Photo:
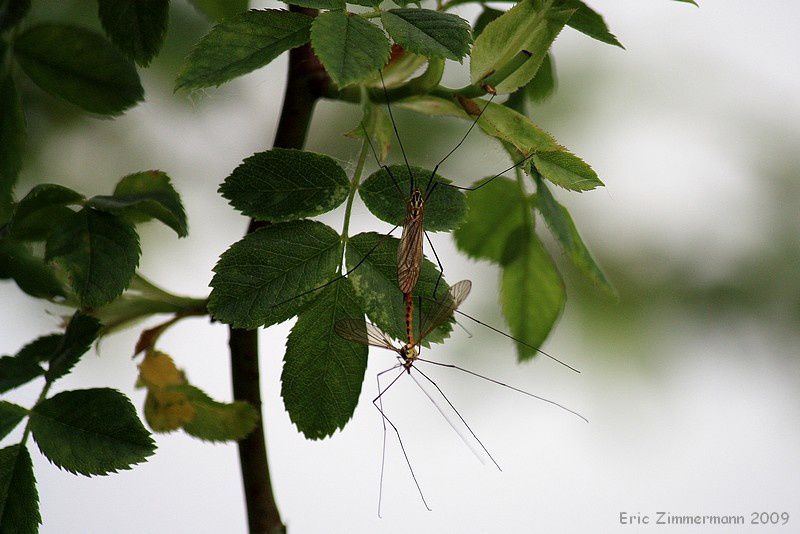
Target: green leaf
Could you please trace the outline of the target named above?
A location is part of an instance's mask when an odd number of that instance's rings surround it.
[[[675,1],[684,3],[688,3],[697,6],[695,7],[699,7],[699,4],[694,0],[673,0]]]
[[[506,244],[512,232],[524,222],[523,211],[529,209],[517,183],[507,177],[499,177],[480,189],[467,192],[468,215],[463,225],[455,231],[454,236],[458,248],[472,258],[485,259],[498,263],[502,260]],[[475,182],[476,187],[485,180]]]
[[[543,0],[523,0],[510,10],[488,24],[484,30],[476,40],[472,50],[470,65],[471,82],[476,84],[493,73],[499,71],[523,51],[530,53],[529,59],[519,68],[494,86],[498,93],[509,93],[526,84],[534,77],[551,45],[575,10],[555,8]]]
[[[26,447],[20,444],[16,444],[0,450],[0,532],[18,534],[37,534],[41,521],[39,510],[39,499],[31,459]]]
[[[32,363],[42,363],[51,361],[56,353],[63,344],[64,334],[56,333],[40,337],[24,346],[16,355],[17,359]]]
[[[386,161],[391,147],[393,133],[392,124],[390,118],[383,108],[372,104],[368,104],[365,109],[361,122],[353,129],[344,135],[353,138],[364,138],[365,134],[370,136],[372,142],[376,148],[378,161],[382,163]]]
[[[26,130],[26,123],[22,103],[11,75],[5,75],[0,69],[0,148],[0,191],[7,193],[11,191],[22,166],[22,157],[25,146]],[[2,44],[0,44],[0,61],[2,58]]]
[[[232,17],[242,12],[247,10],[249,4],[249,0],[189,0],[197,10],[203,13],[212,20],[218,21]]]
[[[457,15],[426,9],[402,9],[385,10],[380,17],[385,29],[396,43],[415,53],[429,57],[441,57],[459,61],[469,52],[470,39],[470,26],[468,22]]]
[[[572,218],[564,206],[558,203],[542,181],[537,180],[537,199],[536,206],[554,235],[558,240],[574,265],[587,277],[604,290],[611,294],[615,293],[602,271],[595,261],[578,232]]]
[[[176,90],[216,86],[265,66],[284,52],[307,43],[309,39],[312,19],[304,14],[272,9],[247,11],[218,24],[205,36],[197,44],[189,55],[177,80]]]
[[[561,312],[566,298],[563,282],[551,259],[539,240],[527,228],[521,225],[510,238],[507,245],[508,257],[515,258],[504,266],[501,281],[501,300],[503,312],[508,322],[512,335],[533,347],[539,347],[543,343]],[[518,356],[520,361],[528,360],[534,357],[538,352],[527,346],[517,344]]]
[[[358,15],[348,14],[341,11],[327,11],[315,18],[311,30],[311,41],[314,51],[325,67],[327,72],[336,84],[341,87],[360,81],[382,68],[388,59],[390,51],[390,43],[381,29]]]
[[[524,88],[525,94],[530,101],[537,103],[542,102],[554,93],[556,88],[556,76],[554,62],[551,54],[547,54],[544,59],[536,75],[530,83]]]
[[[128,469],[134,464],[141,463],[155,451],[155,444],[137,416],[134,408],[126,396],[115,390],[107,388],[65,391],[39,403],[31,410],[30,428],[40,450],[53,464],[68,471],[85,475],[102,475],[124,469]]]
[[[143,99],[144,93],[134,65],[100,34],[79,27],[50,24],[42,24],[28,29],[15,39],[14,53],[23,70],[38,86],[50,93],[82,108],[87,111],[104,115],[118,115]]]
[[[156,219],[170,227],[181,237],[186,237],[188,233],[186,215],[179,195],[172,185],[169,178],[164,172],[153,170],[131,174],[125,177],[118,183],[112,196],[96,196],[89,200],[89,205],[101,210],[122,215],[132,222],[138,223]]]
[[[291,420],[308,439],[321,439],[331,435],[338,429],[342,429],[351,418],[358,402],[367,365],[368,347],[345,340],[334,332],[334,325],[342,319],[363,319],[364,314],[350,281],[344,278],[321,291],[320,295],[299,317],[288,338],[281,380],[281,395]]]
[[[98,0],[99,6],[99,17],[103,27],[113,43],[128,56],[132,58],[141,66],[147,66],[153,57],[157,54],[163,43],[166,32],[169,7],[169,0]]]
[[[50,365],[46,374],[47,381],[52,382],[69,373],[81,356],[87,352],[92,344],[97,338],[102,326],[98,320],[93,317],[83,314],[79,310],[73,316],[67,326],[65,334],[59,347],[51,358]]]
[[[229,403],[222,403],[215,401],[196,387],[188,385],[171,388],[176,391],[186,394],[192,407],[194,408],[195,414],[191,421],[187,422],[183,427],[188,434],[206,441],[224,441],[239,440],[250,434],[257,425],[259,418],[258,411],[248,403],[240,401]]]
[[[0,357],[0,394],[20,386],[44,374],[44,369],[37,363],[10,356]]]
[[[359,186],[359,194],[370,211],[378,218],[393,225],[402,225],[405,220],[410,187],[408,169],[403,165],[393,165],[389,167],[391,175],[383,167],[371,175]],[[452,187],[438,186],[433,191],[424,205],[424,228],[429,231],[449,231],[458,227],[465,218],[467,210],[465,195],[460,191]],[[415,185],[424,193],[433,172],[417,167],[411,167],[415,180]],[[432,180],[450,184],[451,181],[437,174]],[[392,175],[397,181],[397,187],[391,177]]]
[[[65,270],[69,277],[71,285],[78,297],[82,308],[96,308],[118,297],[128,285],[137,265],[140,252],[137,234],[131,225],[116,216],[87,207],[73,214],[63,225],[52,232],[46,244],[46,257]]]
[[[17,239],[38,240],[46,239],[51,229],[61,225],[73,213],[65,206],[82,203],[84,197],[71,189],[55,184],[41,184],[36,186],[17,204],[10,223],[10,234]]]
[[[545,151],[538,152],[531,159],[532,164],[541,175],[553,183],[569,190],[578,191],[586,191],[604,185],[593,169],[579,158],[566,150]]]
[[[406,340],[405,315],[403,295],[398,286],[397,273],[397,254],[399,239],[372,232],[355,235],[348,242],[346,253],[346,261],[348,269],[354,269],[357,263],[362,262],[349,276],[368,316],[373,322],[393,338],[400,340]],[[434,297],[441,299],[450,288],[442,278],[435,296],[434,288],[440,272],[429,259],[423,258],[419,280],[414,290],[414,331],[419,332],[420,312],[416,296],[422,296],[422,313],[430,315]],[[449,322],[440,326],[426,338],[424,346],[443,341],[452,329]]]
[[[60,279],[56,274],[52,266],[47,264],[43,259],[33,254],[25,244],[7,240],[0,240],[0,278],[12,278],[22,291],[36,298],[53,299],[66,296],[67,292]]]
[[[304,151],[276,148],[271,150],[254,154],[239,165],[220,187],[219,192],[228,200],[232,206],[244,214],[257,219],[273,222],[287,221],[322,214],[335,208],[346,199],[349,191],[347,175],[337,162],[327,155]]]
[[[473,36],[475,39],[481,34],[488,24],[501,16],[505,11],[497,10],[487,6],[483,6],[483,10],[476,20],[472,30]]]
[[[288,4],[313,9],[336,10],[345,8],[345,4],[344,0],[281,0]]]
[[[28,410],[20,406],[4,401],[0,401],[0,440],[6,437],[18,424],[28,414]]]
[[[25,17],[29,11],[31,6],[31,0],[0,0],[0,31],[4,31],[13,27]]]
[[[212,289],[208,307],[215,319],[239,328],[252,329],[279,323],[297,314],[305,303],[319,295],[313,292],[297,297],[334,278],[340,259],[341,247],[339,234],[323,223],[307,220],[300,220],[268,226],[246,236],[223,253],[214,269],[215,275],[211,282]]]
[[[610,31],[602,16],[593,10],[581,0],[559,0],[558,5],[566,9],[575,9],[574,13],[567,23],[571,27],[583,33],[588,36],[605,43],[620,47],[624,49],[624,47]]]

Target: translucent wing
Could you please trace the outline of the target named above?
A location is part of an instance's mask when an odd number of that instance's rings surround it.
[[[402,293],[411,293],[416,285],[419,278],[423,252],[423,234],[422,216],[406,220],[398,249],[397,260],[398,283]]]
[[[424,317],[422,323],[420,330],[420,341],[426,337],[432,331],[451,317],[456,309],[460,306],[467,297],[471,289],[471,281],[467,280],[462,280],[452,285],[447,295],[443,296],[439,300],[429,299],[434,303],[428,316]]]
[[[394,345],[389,337],[376,326],[363,320],[351,319],[344,319],[334,323],[334,330],[336,334],[343,338],[356,343],[383,348],[395,351],[399,350]]]

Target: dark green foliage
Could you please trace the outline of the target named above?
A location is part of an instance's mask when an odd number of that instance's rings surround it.
[[[504,11],[497,10],[487,6],[484,6],[482,11],[476,20],[472,30],[473,37],[476,38],[480,35],[489,23],[496,19],[504,13]]]
[[[467,193],[468,215],[464,223],[454,234],[458,248],[471,257],[501,263],[505,251],[506,245],[512,232],[524,223],[523,212],[529,209],[517,183],[505,177],[500,177],[483,187]],[[473,185],[480,185],[481,180]]]
[[[2,393],[26,383],[43,374],[44,370],[38,363],[21,359],[13,356],[4,356],[0,358],[0,393]]]
[[[285,3],[297,6],[315,9],[323,9],[327,10],[344,9],[345,5],[344,0],[283,0]]]
[[[48,382],[52,382],[70,372],[82,355],[88,351],[92,343],[97,339],[101,326],[99,322],[93,317],[76,312],[68,324],[60,346],[56,349],[55,353],[51,356],[50,363],[46,376]]]
[[[305,44],[309,39],[312,19],[306,15],[280,10],[270,9],[268,10],[252,10],[225,20],[213,28],[195,47],[187,59],[177,80],[176,90],[183,89],[194,89],[216,86],[269,64],[273,60],[285,51]]]
[[[363,80],[385,65],[390,53],[390,44],[383,31],[373,24],[361,17],[339,11],[328,11],[315,18],[312,26],[311,41],[315,53],[322,62],[333,81],[341,87]]]
[[[158,52],[163,42],[166,32],[168,16],[169,0],[98,0],[99,8],[99,17],[103,27],[113,43],[123,52],[142,66],[147,66],[151,60]]]
[[[154,452],[155,446],[149,434],[140,421],[130,401],[120,392],[106,387],[82,390],[65,391],[39,403],[31,410],[30,428],[40,450],[53,464],[68,471],[85,475],[103,475],[123,469],[128,469],[134,464],[141,463]]]
[[[40,184],[33,187],[30,191],[17,205],[10,223],[10,234],[17,239],[42,240],[46,239],[51,228],[58,225],[71,215],[72,211],[65,206],[81,203],[83,199],[82,195],[68,188],[55,184]]]
[[[109,302],[121,294],[128,285],[137,265],[140,252],[137,234],[130,224],[116,216],[87,207],[75,213],[61,226],[54,229],[46,242],[46,258],[54,262],[66,271],[71,286],[78,298],[82,308],[95,308]]]
[[[303,304],[317,295],[312,293],[299,298],[296,297],[317,287],[334,277],[339,263],[341,246],[339,235],[331,228],[321,223],[307,220],[302,220],[271,225],[252,233],[230,247],[221,257],[214,269],[215,275],[211,282],[212,290],[208,306],[211,313],[216,319],[240,328],[255,328],[279,323],[297,314]]]
[[[3,45],[0,41],[0,148],[0,193],[10,193],[22,165],[22,157],[25,145],[26,127],[25,118],[21,103],[14,81],[10,75],[5,75],[2,68],[3,52]]]
[[[33,254],[25,244],[6,239],[0,239],[0,278],[12,278],[22,291],[34,297],[49,299],[66,296],[67,291],[51,266],[38,256]]]
[[[409,170],[403,165],[388,166],[391,174],[397,181],[397,187],[388,172],[382,168],[375,172],[362,183],[359,189],[360,196],[371,212],[380,219],[394,225],[402,225],[406,216],[406,205],[409,198]],[[450,231],[458,227],[465,217],[467,210],[465,195],[457,189],[438,185],[425,203],[424,214],[424,229],[431,231]],[[426,187],[433,172],[429,170],[411,166],[415,179],[415,184],[425,196]],[[436,174],[433,178],[433,182],[451,183],[451,181]]]
[[[344,201],[349,192],[347,175],[337,162],[328,156],[304,151],[275,148],[271,150],[255,154],[239,165],[220,187],[220,192],[232,206],[244,214],[257,219],[274,222],[285,221],[322,214],[336,207]]]
[[[334,331],[334,326],[339,320],[363,318],[364,312],[356,296],[350,280],[344,278],[321,291],[319,297],[301,313],[287,340],[283,371],[281,377],[282,384],[281,393],[286,408],[292,421],[307,438],[320,439],[328,436],[345,426],[352,416],[358,402],[367,362],[368,347],[342,339]]]
[[[36,534],[41,520],[39,510],[39,500],[30,456],[27,449],[24,445],[18,444],[0,450],[0,532],[12,534]]]
[[[411,52],[430,57],[441,57],[459,61],[468,53],[471,40],[469,23],[456,15],[432,10],[415,8],[402,8],[385,11],[381,16],[383,26],[395,42]]]
[[[31,0],[0,0],[0,31],[4,31],[14,26],[23,19],[30,9],[31,5]]]
[[[153,219],[159,220],[174,230],[181,237],[186,237],[188,233],[186,215],[179,195],[172,185],[169,177],[163,172],[154,170],[135,173],[122,178],[116,187],[112,196],[96,196],[89,200],[89,204],[101,210],[119,214],[134,223],[144,222]]]
[[[531,82],[523,89],[526,97],[535,103],[541,102],[546,99],[554,93],[556,88],[556,77],[554,61],[551,54],[547,54],[544,59],[537,73]]]
[[[371,232],[354,235],[348,242],[346,254],[347,268],[351,269],[372,251],[360,267],[351,273],[350,278],[356,291],[370,320],[392,337],[399,340],[406,340],[403,295],[398,286],[397,275],[397,253],[399,239]],[[434,287],[440,273],[431,261],[423,259],[419,280],[413,293],[415,299],[414,330],[419,333],[420,312],[416,297],[422,295],[422,314],[429,315],[433,305]],[[425,341],[430,342],[440,342],[448,335],[451,329],[450,323],[446,323],[436,329]],[[436,297],[441,298],[447,294],[449,287],[443,278],[437,290]]]
[[[189,0],[195,7],[195,8],[203,13],[211,19],[218,21],[232,17],[248,9],[249,0]]]
[[[25,408],[5,401],[0,401],[0,440],[6,437],[27,414],[28,412]]]
[[[43,363],[51,361],[58,350],[63,346],[64,334],[51,334],[40,337],[24,346],[17,354],[16,358],[27,362],[38,363]]]
[[[78,27],[52,24],[43,24],[28,29],[15,39],[14,53],[23,70],[38,86],[48,92],[82,108],[87,111],[103,115],[118,115],[144,98],[144,93],[134,64],[120,53],[114,46],[98,33]]]

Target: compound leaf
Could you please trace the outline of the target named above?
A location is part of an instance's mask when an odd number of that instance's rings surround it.
[[[26,447],[20,444],[16,444],[0,450],[0,532],[4,532],[19,534],[37,534],[41,522],[41,517],[39,511],[39,499],[30,456]]]
[[[331,435],[338,429],[342,429],[351,418],[358,402],[367,364],[368,346],[354,343],[338,336],[334,330],[334,324],[343,319],[363,319],[364,314],[350,281],[346,278],[338,281],[322,291],[319,297],[301,313],[287,340],[283,371],[281,393],[290,418],[300,431],[309,439],[320,439]]]
[[[6,401],[0,401],[0,441],[11,432],[23,418],[27,416],[28,410],[22,407]]]
[[[624,49],[624,47],[610,31],[602,16],[593,10],[581,0],[559,0],[558,5],[566,9],[575,9],[574,13],[566,23],[571,27],[590,37],[602,42],[616,46]]]
[[[311,41],[314,51],[325,67],[327,72],[338,86],[342,87],[364,79],[383,67],[389,57],[390,43],[381,29],[360,16],[339,11],[329,11],[323,13],[314,19],[311,32]]]
[[[62,392],[37,404],[31,411],[30,426],[34,438],[42,453],[55,465],[71,472],[86,475],[102,475],[131,467],[146,460],[155,451],[155,444],[137,416],[134,408],[126,396],[115,390],[107,388],[97,388]]]
[[[307,220],[301,220],[271,225],[250,234],[230,247],[221,257],[214,269],[215,274],[211,282],[212,290],[208,306],[214,318],[239,328],[255,328],[279,323],[297,314],[304,304],[318,295],[313,290],[334,277],[340,260],[341,246],[339,234],[323,223]]]
[[[122,178],[116,187],[113,196],[96,196],[89,200],[89,204],[101,210],[119,214],[136,223],[157,219],[171,228],[181,237],[186,237],[188,233],[186,215],[179,194],[172,185],[168,176],[162,171],[152,170],[132,174]]]
[[[59,225],[72,213],[66,206],[82,202],[84,197],[75,191],[66,187],[55,184],[39,184],[32,188],[26,196],[20,200],[15,209],[9,225],[11,235],[17,239],[45,239],[52,228]]]
[[[38,363],[11,356],[0,357],[0,393],[13,389],[30,381],[44,374],[44,370]]]
[[[132,58],[141,66],[147,66],[160,49],[166,33],[169,5],[169,0],[98,0],[99,8],[99,18],[103,27],[113,43],[128,56]]]
[[[132,226],[116,216],[87,207],[75,213],[61,226],[52,231],[46,243],[46,258],[53,261],[67,272],[72,287],[79,299],[82,308],[96,308],[118,297],[129,283],[137,265],[140,252],[138,236]]]
[[[383,26],[395,42],[412,52],[429,57],[441,57],[459,61],[469,52],[470,38],[470,26],[467,21],[456,15],[427,9],[411,8],[401,8],[384,11],[381,16]]]
[[[239,165],[220,187],[220,192],[234,208],[253,218],[274,222],[287,221],[322,214],[335,208],[346,199],[349,191],[347,175],[337,162],[327,155],[304,151],[276,148],[271,150],[254,154]]]
[[[34,297],[49,299],[66,296],[67,293],[61,281],[56,275],[53,268],[40,258],[32,253],[25,244],[6,239],[0,241],[0,278],[12,278],[22,291]]]
[[[406,207],[409,200],[410,183],[408,167],[399,165],[391,165],[388,169],[382,168],[370,175],[359,187],[359,193],[366,206],[376,217],[393,225],[402,225],[406,216]],[[449,231],[458,227],[465,218],[467,211],[465,195],[455,188],[440,185],[435,187],[424,205],[424,228],[429,231]],[[421,189],[424,197],[429,180],[448,184],[452,182],[438,174],[432,177],[432,171],[416,167],[410,167],[415,179],[415,186]]]
[[[592,168],[582,160],[564,149],[558,150],[537,152],[531,159],[532,165],[543,177],[555,184],[572,191],[586,191],[604,185]]]
[[[265,66],[284,52],[307,43],[310,37],[311,18],[303,14],[273,9],[251,10],[222,21],[197,43],[187,59],[177,80],[176,90],[216,86]]]
[[[189,0],[197,10],[203,13],[212,20],[220,21],[234,16],[246,10],[249,4],[249,0]]]
[[[144,92],[134,65],[100,34],[79,27],[53,24],[41,24],[28,29],[16,38],[14,44],[14,53],[23,70],[38,86],[50,93],[82,108],[87,111],[104,115],[118,115],[144,98]]]
[[[93,317],[77,311],[73,316],[68,324],[60,345],[51,357],[49,367],[46,374],[47,380],[51,382],[69,373],[81,356],[87,352],[98,336],[102,325]]]

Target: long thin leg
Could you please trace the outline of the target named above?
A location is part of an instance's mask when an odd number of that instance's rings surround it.
[[[378,71],[380,77],[383,90],[386,99],[386,103],[389,115],[392,123],[393,129],[409,174],[410,185],[409,196],[413,193],[415,186],[415,178],[412,172],[399,133],[388,96],[381,70]]]
[[[381,420],[383,427],[383,438],[381,460],[378,507],[378,517],[381,518],[382,491],[384,478],[384,474],[386,450],[386,446],[387,428],[385,419],[382,416]],[[377,373],[376,378],[378,392],[380,398],[381,392],[381,383],[380,379],[383,374],[390,372],[398,368],[402,364],[398,364],[381,372]],[[379,401],[380,410],[383,410],[382,399],[379,398],[378,403]]]
[[[466,191],[475,191],[487,185],[495,179],[501,176],[507,172],[516,168],[527,161],[536,154],[535,152],[530,154],[512,166],[494,175],[476,186],[472,187],[458,186],[458,185],[442,182],[434,182],[443,186]]]
[[[380,168],[385,170],[389,175],[392,180],[394,185],[401,196],[404,195],[399,185],[399,183],[387,165],[382,164],[377,154],[377,152],[367,131],[362,120],[360,124],[365,137],[367,140],[376,163]]]
[[[273,305],[273,308],[322,289],[348,276],[363,264],[366,260],[374,251],[380,245],[400,226],[396,224],[388,233],[384,234],[378,242],[350,269],[344,273],[321,285],[306,291]]]
[[[461,140],[436,164],[429,178],[426,188],[426,192],[430,193],[431,183],[438,169],[465,141],[470,133],[474,128],[477,123],[496,95],[492,94],[487,102],[476,117]]]
[[[551,400],[528,392],[510,385],[488,377],[474,372],[459,366],[451,364],[446,364],[425,359],[417,358],[418,361],[444,367],[455,369],[496,384],[523,394],[544,402],[548,403],[573,414],[588,423],[589,421],[583,415],[560,404]]]
[[[428,505],[412,467],[411,463],[403,443],[398,429],[392,421],[388,417],[378,403],[381,398],[403,375],[406,371],[404,368],[400,373],[386,388],[381,391],[377,397],[373,400],[373,404],[380,413],[385,421],[392,427],[396,434],[402,451],[410,471],[413,480],[417,488],[423,503],[427,510],[431,512],[431,508]]]
[[[414,366],[414,370],[420,374],[433,385],[453,410],[464,425],[483,450],[501,472],[502,470],[498,463],[475,433],[467,422],[438,385],[426,374],[418,368]]]
[[[437,296],[438,287],[442,279],[444,269],[439,257],[427,232],[428,231],[423,230],[424,234],[433,253],[439,268],[439,274],[436,281],[433,294],[435,300]]]
[[[471,320],[476,323],[489,329],[535,351],[573,371],[580,374],[582,372],[576,368],[553,356],[542,350],[519,339],[470,315],[458,309],[454,309],[455,312]]]

